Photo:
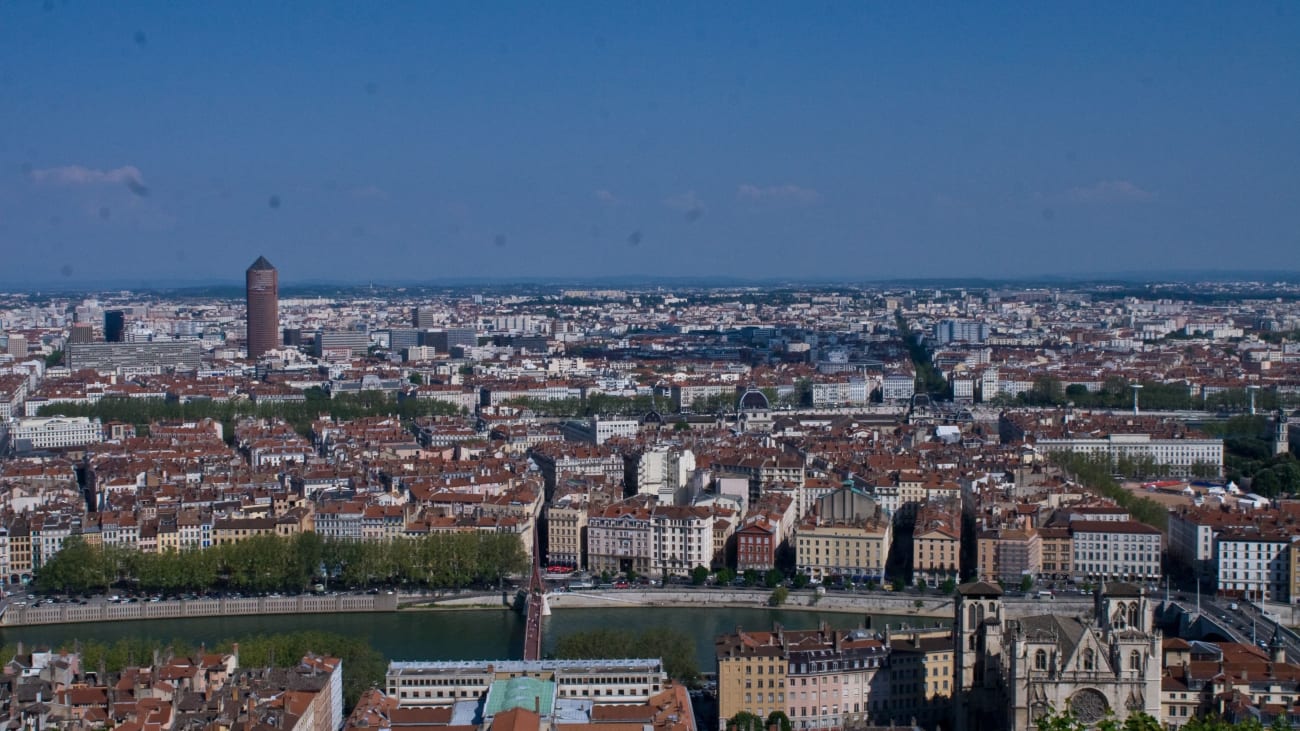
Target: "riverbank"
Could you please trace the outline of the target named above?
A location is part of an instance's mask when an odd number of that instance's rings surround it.
[[[8,604],[0,617],[0,627],[14,627],[57,624],[94,623],[162,619],[189,619],[237,616],[392,612],[398,609],[398,596],[392,592],[375,594],[241,598],[113,602],[101,597],[84,604],[65,603],[36,606]]]
[[[699,590],[627,590],[556,592],[547,594],[547,603],[552,610],[641,608],[645,607],[743,609],[767,608],[771,593],[767,590],[730,589],[726,590],[703,589]],[[815,594],[811,592],[792,592],[780,608],[788,610],[862,614],[885,614],[926,618],[951,619],[954,609],[954,597],[937,595],[925,596],[893,594],[888,592]],[[1046,613],[1082,613],[1091,610],[1091,601],[1085,597],[1044,600],[1028,598],[1004,600],[1007,615],[1012,617]],[[448,598],[419,603],[409,609],[444,610],[484,608],[484,596]]]

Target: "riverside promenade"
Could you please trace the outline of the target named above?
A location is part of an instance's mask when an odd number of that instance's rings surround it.
[[[232,598],[213,599],[111,602],[104,598],[97,598],[85,604],[64,603],[35,606],[21,606],[11,603],[4,606],[0,618],[0,626],[7,627],[72,623],[101,622],[253,615],[377,612],[397,611],[399,598],[395,593],[376,594],[348,594],[321,596],[307,595],[287,597]]]

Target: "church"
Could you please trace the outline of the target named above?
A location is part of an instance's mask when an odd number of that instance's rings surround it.
[[[1092,616],[1074,617],[1046,614],[1009,619],[1005,616],[1001,588],[982,581],[958,586],[955,622],[956,642],[954,728],[960,731],[982,728],[1008,728],[1017,731],[1035,730],[1037,719],[1051,710],[1069,710],[1090,726],[1109,716],[1121,722],[1133,713],[1143,712],[1159,720],[1161,715],[1161,633],[1153,627],[1154,611],[1143,588],[1127,583],[1101,583],[1095,590]]]

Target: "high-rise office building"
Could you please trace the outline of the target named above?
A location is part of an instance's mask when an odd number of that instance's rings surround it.
[[[421,332],[421,345],[434,347],[442,354],[452,354],[452,349],[458,347],[463,350],[472,348],[477,345],[477,331],[472,328],[450,328],[440,331]]]
[[[433,308],[423,307],[417,307],[412,309],[412,326],[417,329],[423,330],[435,327],[437,320],[437,313]]]
[[[71,326],[68,338],[68,343],[89,343],[94,341],[94,337],[93,326],[88,323],[78,323]]]
[[[104,337],[105,341],[110,343],[123,342],[123,338],[125,326],[125,313],[121,310],[111,310],[104,313]]]
[[[278,311],[278,272],[265,257],[260,256],[246,271],[247,327],[247,350],[249,359],[256,359],[266,352],[278,348],[280,336]]]
[[[140,372],[194,371],[200,368],[203,350],[199,339],[183,340],[163,340],[147,342],[101,343],[68,343],[65,353],[65,362],[71,370],[88,369],[112,372],[127,370]]]

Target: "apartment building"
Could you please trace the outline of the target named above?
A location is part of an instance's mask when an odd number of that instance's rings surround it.
[[[892,522],[884,519],[870,519],[855,521],[820,522],[814,517],[798,526],[795,536],[796,561],[799,571],[818,581],[833,576],[844,576],[862,580],[883,581],[886,560],[892,541]]]
[[[9,438],[12,449],[19,452],[77,447],[103,442],[103,426],[99,419],[91,419],[87,417],[28,417],[15,419],[9,422]]]
[[[1075,521],[1070,523],[1073,543],[1073,568],[1076,579],[1099,580],[1157,581],[1161,576],[1162,540],[1160,532],[1153,527],[1133,521]]]
[[[918,510],[913,531],[913,571],[915,576],[931,585],[937,585],[947,578],[956,579],[960,568],[960,554],[961,532],[960,505],[928,502]]]
[[[586,566],[589,506],[586,494],[569,494],[561,497],[546,507],[547,515],[547,564],[582,568]]]
[[[735,563],[737,572],[752,570],[762,572],[775,568],[776,550],[780,540],[777,526],[765,515],[749,516],[735,532],[736,559]]]
[[[1219,592],[1256,601],[1290,602],[1293,572],[1292,544],[1300,539],[1300,535],[1271,527],[1248,526],[1226,529],[1216,537],[1216,587]]]
[[[950,719],[954,690],[954,663],[956,650],[951,629],[889,632],[886,641],[889,650],[888,677],[888,693],[883,693],[873,709],[872,717],[878,724],[887,721],[891,724],[914,724],[931,729],[947,723]]]
[[[882,670],[888,666],[890,649],[880,638],[864,630],[835,630],[823,624],[819,629],[794,631],[775,625],[771,632],[755,632],[738,629],[736,633],[719,637],[715,644],[718,684],[719,723],[743,711],[765,717],[776,710],[785,713],[795,729],[835,729],[867,719],[875,708],[883,706],[888,677]]]

